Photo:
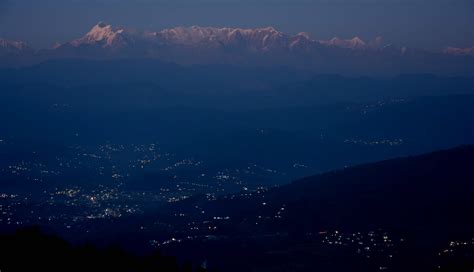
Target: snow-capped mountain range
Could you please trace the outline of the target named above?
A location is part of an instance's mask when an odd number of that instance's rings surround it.
[[[187,47],[203,47],[214,48],[231,47],[255,51],[268,51],[274,49],[290,49],[301,43],[308,43],[315,42],[310,40],[308,36],[304,34],[299,34],[295,36],[290,36],[278,31],[271,27],[251,29],[229,28],[201,27],[197,26],[187,27],[177,27],[169,29],[165,29],[159,32],[137,31],[120,28],[114,28],[110,25],[100,23],[95,26],[83,37],[64,44],[62,47],[74,47],[93,46],[111,49],[123,49],[135,47],[147,47],[156,49],[168,46]]]
[[[288,50],[292,50],[296,48],[320,46],[365,50],[363,49],[380,49],[382,46],[382,40],[379,36],[374,40],[367,43],[358,37],[353,38],[348,40],[344,40],[337,37],[327,41],[322,40],[320,41],[312,40],[307,33],[300,33],[296,35],[289,35],[279,31],[272,27],[250,29],[234,28],[223,28],[192,26],[190,27],[177,27],[163,30],[159,32],[139,31],[130,30],[122,28],[115,28],[110,25],[103,23],[99,23],[92,28],[85,36],[62,45],[66,47],[71,46],[75,47],[88,46],[96,46],[104,48],[112,48],[116,49],[137,46],[139,43],[157,46],[173,45],[178,46],[199,47],[206,46],[211,48],[226,47],[236,47],[253,51]]]
[[[288,66],[313,69],[322,72],[336,72],[351,69],[369,68],[375,70],[392,67],[401,72],[412,68],[413,64],[427,66],[430,61],[432,66],[447,62],[454,67],[457,63],[450,58],[471,58],[474,54],[474,48],[457,48],[449,47],[440,52],[428,52],[385,43],[380,36],[370,41],[364,41],[358,37],[343,39],[336,37],[329,40],[315,40],[305,33],[292,35],[281,32],[272,27],[258,28],[253,29],[204,27],[197,26],[168,28],[157,32],[120,28],[100,22],[82,37],[62,44],[56,44],[53,48],[33,51],[26,43],[0,40],[0,56],[8,56],[12,64],[15,57],[21,56],[22,64],[31,64],[51,59],[72,58],[104,59],[117,58],[150,58],[182,64],[239,64]]]

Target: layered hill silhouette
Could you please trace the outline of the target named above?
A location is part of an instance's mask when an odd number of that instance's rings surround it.
[[[222,242],[208,243],[206,247],[198,247],[214,261],[227,263],[229,267],[238,267],[242,264],[230,260],[220,261],[219,248],[229,243],[233,244],[233,259],[252,258],[253,269],[265,271],[307,271],[308,267],[315,270],[330,271],[377,271],[386,265],[376,264],[378,259],[357,259],[355,251],[350,254],[350,246],[341,246],[341,251],[335,252],[317,242],[319,238],[335,232],[354,233],[380,232],[404,238],[392,247],[396,255],[389,263],[389,271],[434,271],[441,262],[445,262],[439,271],[470,271],[474,264],[468,257],[473,252],[455,253],[448,262],[439,256],[444,246],[459,239],[471,244],[474,226],[474,201],[472,197],[474,190],[474,146],[463,146],[418,156],[395,159],[352,167],[310,177],[270,190],[223,197],[214,201],[190,201],[174,212],[189,214],[198,220],[208,220],[216,225],[215,236],[226,237]],[[196,206],[207,214],[200,218],[192,212]],[[223,223],[212,219],[225,217],[230,218]],[[277,266],[290,264],[286,270]],[[279,254],[271,252],[284,252]]]
[[[263,193],[255,193],[249,197],[227,196],[215,201],[192,203],[191,208],[199,204],[209,217],[229,215],[236,224],[242,224],[256,217],[269,217],[270,221],[260,226],[250,226],[251,229],[268,229],[299,233],[337,228],[372,228],[381,227],[407,231],[426,229],[430,232],[440,231],[444,235],[464,232],[473,234],[474,220],[469,214],[474,214],[474,200],[472,196],[474,192],[474,170],[474,146],[462,146],[457,148],[418,156],[389,160],[376,163],[362,165],[305,178]],[[281,208],[285,206],[283,218],[273,218]],[[185,206],[183,212],[191,212]]]
[[[213,200],[195,198],[170,206],[166,211],[174,218],[176,213],[183,213],[196,222],[210,222],[216,228],[212,235],[206,235],[211,241],[203,242],[196,238],[190,243],[177,244],[175,253],[188,258],[205,259],[224,271],[312,271],[377,271],[381,270],[400,271],[471,271],[473,266],[471,246],[463,251],[440,257],[439,252],[451,244],[470,242],[473,235],[474,189],[474,146],[463,146],[455,148],[422,155],[389,160],[357,166],[308,177],[274,189],[223,196]],[[117,249],[99,250],[92,247],[72,247],[62,240],[33,231],[29,231],[0,237],[0,249],[3,257],[1,265],[12,271],[24,271],[26,262],[34,262],[39,267],[53,271],[81,271],[93,266],[93,271],[180,271],[174,259],[158,255],[150,257],[133,257]],[[345,233],[363,233],[371,235],[388,235],[393,241],[381,251],[370,253],[370,259],[357,253],[348,245],[336,250],[320,242],[319,238],[338,231]],[[190,235],[182,229],[190,228],[173,222],[173,235]],[[155,214],[145,216],[167,221],[167,214]],[[76,264],[69,269],[66,264]],[[442,269],[436,268],[442,262]],[[184,271],[191,271],[188,265]],[[215,218],[227,218],[221,221]],[[223,249],[228,253],[223,256]]]

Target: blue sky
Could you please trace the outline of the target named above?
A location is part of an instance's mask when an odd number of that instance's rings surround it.
[[[295,33],[302,31],[307,32],[313,39],[326,39],[336,36],[343,38],[357,36],[368,39],[381,35],[388,41],[403,45],[433,49],[437,49],[447,46],[474,47],[474,1],[467,0],[326,0],[105,0],[0,0],[0,38],[24,40],[37,47],[47,47],[57,41],[62,42],[81,36],[93,25],[99,21],[105,21],[118,26],[127,26],[142,29],[155,30],[180,25],[251,27],[272,26],[284,32]]]

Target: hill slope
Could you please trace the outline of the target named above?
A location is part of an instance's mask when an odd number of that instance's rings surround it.
[[[438,254],[453,241],[464,241],[468,246],[474,234],[474,198],[474,170],[474,146],[462,146],[457,148],[411,157],[390,160],[358,166],[309,177],[268,191],[244,192],[239,195],[226,196],[216,200],[193,200],[180,207],[176,212],[196,217],[195,221],[207,222],[216,229],[210,232],[218,238],[217,242],[204,241],[197,245],[203,254],[224,267],[236,267],[240,265],[228,259],[222,260],[219,254],[223,247],[231,247],[235,252],[232,258],[253,258],[253,266],[244,268],[262,271],[307,271],[309,266],[322,271],[375,271],[387,267],[392,271],[432,271],[441,263],[450,263],[449,272],[452,267],[463,266],[459,271],[469,271],[474,264],[468,259],[471,253],[453,253],[449,258]],[[377,239],[391,236],[390,241]]]
[[[205,209],[219,213],[233,213],[235,220],[245,220],[254,215],[272,214],[285,205],[285,217],[279,221],[280,227],[282,222],[288,222],[290,228],[298,223],[297,229],[308,228],[318,228],[342,226],[384,226],[405,228],[416,226],[456,227],[464,228],[474,223],[470,215],[474,214],[474,200],[472,196],[474,192],[474,146],[463,146],[457,148],[418,156],[389,160],[376,163],[362,165],[305,178],[284,186],[250,196],[231,197],[227,196],[219,200],[205,203]]]

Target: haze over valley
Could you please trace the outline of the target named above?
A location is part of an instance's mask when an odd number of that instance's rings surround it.
[[[371,29],[365,21],[374,16],[374,3],[340,1],[338,5],[310,2],[307,8],[321,15],[314,5],[328,11],[331,20],[302,13],[298,21],[270,20],[283,12],[277,7],[287,7],[289,19],[303,3],[283,1],[263,12],[258,4],[248,14],[248,23],[236,12],[250,3],[218,3],[215,8],[225,5],[227,14],[202,10],[201,25],[168,27],[176,21],[165,17],[168,23],[139,28],[149,11],[141,9],[146,5],[171,9],[176,3],[153,3],[139,0],[133,8],[128,0],[65,2],[56,6],[74,19],[73,8],[90,10],[90,14],[78,21],[64,21],[51,28],[14,35],[24,25],[13,17],[35,20],[36,15],[27,16],[23,2],[0,2],[0,13],[9,15],[0,21],[0,32],[13,37],[31,37],[31,42],[0,38],[0,257],[0,271],[24,271],[30,262],[47,271],[372,271],[474,271],[473,177],[474,149],[474,51],[464,13],[455,18],[452,12],[467,4],[459,1],[452,5],[435,1],[416,17],[410,11],[397,29],[383,18]],[[429,30],[438,24],[425,19],[441,12],[453,20],[440,27],[436,46],[425,45],[436,38],[431,31],[394,42],[395,32],[406,33],[424,23]],[[416,4],[389,1],[382,4],[392,15]],[[46,49],[37,44],[59,33],[65,31],[63,40]],[[97,20],[99,10],[130,26],[119,26]],[[309,19],[329,21],[326,30],[302,23]],[[357,18],[347,13],[350,7],[367,7]],[[63,16],[37,7],[42,17]],[[181,13],[186,14],[194,6],[183,0]],[[342,12],[353,24],[337,24]],[[376,32],[389,34],[390,43],[379,35],[366,38]],[[310,33],[293,31],[298,28],[311,29]],[[81,35],[76,34],[87,26],[89,30]],[[286,32],[267,25],[279,25]],[[127,6],[130,14],[120,13]]]

